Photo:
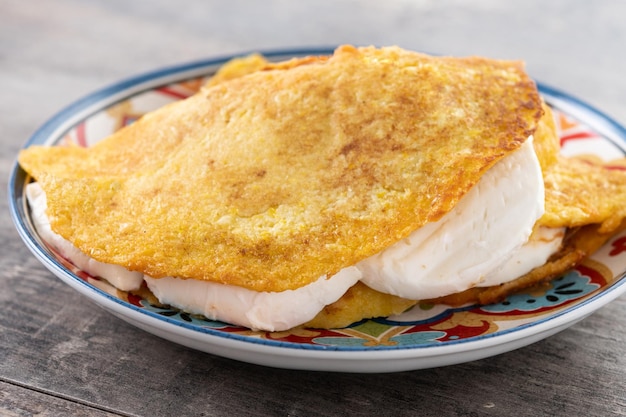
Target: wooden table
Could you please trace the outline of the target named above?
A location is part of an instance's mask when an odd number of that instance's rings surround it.
[[[566,331],[530,346],[492,358],[448,367],[391,374],[348,374],[282,370],[242,363],[191,350],[142,332],[98,308],[48,273],[23,245],[8,217],[5,181],[18,150],[36,128],[60,108],[95,89],[125,77],[159,67],[213,56],[255,50],[348,43],[385,45],[397,44],[410,49],[457,55],[477,54],[503,58],[524,58],[533,77],[578,96],[626,124],[626,3],[610,0],[586,2],[528,0],[524,2],[368,0],[338,1],[166,1],[136,2],[94,0],[20,1],[4,0],[0,2],[0,119],[2,212],[0,258],[0,414],[9,416],[112,415],[139,416],[239,416],[248,415],[329,416],[351,415],[498,416],[595,416],[626,415],[626,297],[620,298]]]

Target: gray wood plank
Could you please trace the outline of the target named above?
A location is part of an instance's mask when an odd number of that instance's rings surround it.
[[[109,417],[120,416],[120,414],[113,413],[65,399],[8,383],[0,381],[0,415],[7,417],[28,417],[32,416],[43,417],[73,416],[78,417]]]

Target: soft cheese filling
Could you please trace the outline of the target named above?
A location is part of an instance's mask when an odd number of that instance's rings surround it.
[[[530,137],[517,151],[502,159],[483,175],[478,183],[458,202],[456,206],[437,222],[430,223],[383,251],[360,262],[357,267],[363,271],[363,282],[375,290],[410,299],[434,298],[459,292],[482,284],[491,272],[496,271],[528,241],[537,220],[544,212],[544,187],[541,169]]]
[[[330,279],[325,276],[320,277],[317,281],[297,289],[280,292],[259,292],[239,287],[191,279],[186,280],[169,277],[156,279],[145,276],[146,283],[155,296],[163,303],[173,305],[185,311],[203,315],[208,318],[241,325],[253,329],[276,331],[286,330],[311,320],[326,306],[338,300],[351,287],[361,279],[362,273],[355,267],[348,267],[341,270]]]
[[[287,330],[311,320],[327,305],[336,301],[353,285],[360,280],[377,290],[415,300],[440,297],[476,286],[496,285],[516,278],[544,263],[560,247],[564,231],[560,229],[539,228],[530,239],[534,224],[543,213],[544,192],[541,172],[530,137],[519,150],[504,158],[491,168],[460,202],[438,222],[428,224],[384,251],[339,272],[329,279],[325,275],[307,286],[282,292],[258,292],[239,287],[192,279],[166,278],[155,279],[116,265],[106,264],[93,260],[51,229],[46,213],[46,195],[37,183],[30,183],[26,189],[34,226],[42,238],[62,255],[87,273],[104,278],[117,288],[126,291],[138,289],[144,280],[160,302],[209,318],[260,330],[275,331]]]

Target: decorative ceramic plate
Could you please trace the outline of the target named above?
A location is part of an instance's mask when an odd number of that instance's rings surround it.
[[[217,355],[263,365],[296,369],[359,372],[389,372],[449,365],[488,357],[530,344],[562,330],[582,319],[626,291],[626,233],[616,236],[588,261],[564,275],[542,290],[512,296],[496,305],[451,308],[445,305],[419,306],[399,316],[363,321],[344,329],[330,330],[299,329],[287,332],[257,332],[171,310],[154,307],[142,300],[120,293],[103,280],[90,276],[59,256],[41,240],[33,228],[24,194],[24,186],[30,179],[16,164],[10,180],[9,193],[12,216],[21,237],[32,252],[50,271],[79,292],[115,315],[140,328],[174,342]],[[216,69],[231,57],[226,57],[162,69],[123,81],[85,97],[61,111],[39,129],[26,144],[58,145],[70,142],[83,146],[91,145],[151,110],[193,94]],[[626,129],[590,106],[568,95],[543,85],[538,86],[547,102],[554,108],[563,151],[566,155],[579,154],[608,161],[624,158],[626,145]],[[330,54],[332,50],[300,50],[266,53],[273,61],[313,54]],[[624,165],[616,162],[614,169],[626,169]]]

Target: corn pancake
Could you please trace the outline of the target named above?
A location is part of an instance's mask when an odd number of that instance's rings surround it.
[[[132,128],[121,129],[110,136],[88,148],[73,145],[49,147],[45,146],[33,146],[19,155],[19,164],[36,179],[44,173],[60,178],[78,178],[125,175],[132,174],[162,163],[163,156],[173,152],[190,133],[180,121],[184,119],[187,108],[178,106],[174,103],[158,109],[145,115],[134,123]],[[306,57],[279,63],[270,63],[260,54],[253,54],[243,58],[233,59],[223,66],[218,71],[207,83],[205,88],[257,71],[273,69],[286,69],[296,66],[325,60],[325,57]],[[163,129],[164,125],[175,131]]]
[[[382,293],[371,288],[359,281],[347,291],[338,301],[327,306],[310,321],[304,324],[303,327],[318,328],[342,328],[364,319],[389,316],[402,313],[417,303],[417,301],[404,299],[393,295]]]
[[[626,194],[614,192],[625,180],[623,174],[611,173],[601,167],[601,160],[594,159],[583,166],[577,160],[571,166],[568,160],[559,156],[560,145],[551,108],[543,103],[544,114],[537,126],[534,136],[534,147],[543,172],[548,172],[550,186],[547,192],[548,208],[542,222],[559,227],[573,227],[581,222],[580,216],[590,212],[597,213],[594,203],[604,206],[604,218],[595,220],[607,221],[606,214],[615,213],[625,208],[620,202],[626,200]],[[432,300],[422,300],[423,303],[441,303],[456,306],[472,303],[489,304],[501,301],[510,294],[542,284],[564,273],[593,253],[613,235],[614,229],[601,233],[598,224],[591,224],[585,227],[570,229],[563,248],[544,265],[506,284],[490,287],[475,287],[462,292]],[[366,318],[382,317],[401,313],[418,302],[382,293],[359,283],[353,287],[338,301],[325,307],[316,317],[303,326],[317,328],[339,328]],[[272,65],[259,55],[252,55],[245,58],[234,60],[224,65],[207,85],[211,85],[256,71],[267,69]],[[581,198],[589,187],[586,181],[580,181],[591,173],[592,178],[613,177],[613,186],[594,186],[595,197]],[[558,192],[559,188],[570,189],[570,193],[565,194]],[[612,164],[626,165],[626,158]],[[577,216],[568,215],[576,212]]]
[[[600,232],[612,232],[626,216],[626,172],[622,170],[612,169],[575,158],[568,158],[560,157],[558,162],[550,166],[544,173],[546,192],[546,212],[538,223],[550,227],[576,227],[591,224],[603,224]]]
[[[220,83],[247,75],[259,71],[275,70],[279,69],[284,70],[313,63],[321,63],[328,60],[328,56],[307,56],[300,58],[295,58],[285,61],[274,63],[269,61],[262,55],[254,53],[244,57],[232,59],[219,68],[217,72],[206,82],[205,87],[211,87]]]
[[[533,145],[541,167],[542,173],[558,161],[560,148],[560,140],[558,136],[552,111],[548,105],[544,102],[542,105],[544,112],[544,114],[537,125],[537,128],[533,135],[534,140]]]
[[[110,136],[88,148],[73,145],[51,147],[36,145],[21,153],[19,157],[20,165],[36,179],[43,173],[50,174],[60,178],[83,178],[90,177],[126,175],[148,169],[153,165],[161,163],[163,156],[173,152],[190,133],[180,121],[184,119],[187,108],[173,105],[163,107],[144,115],[131,128],[121,129]],[[205,88],[261,70],[285,70],[297,66],[326,61],[328,57],[306,57],[275,63],[268,62],[264,57],[258,54],[254,54],[241,58],[233,59],[220,68],[216,74],[206,83]],[[168,126],[176,131],[164,130],[162,126]]]
[[[159,109],[88,150],[34,147],[21,153],[20,164],[40,182],[48,198],[48,213],[53,230],[97,261],[121,265],[154,277],[173,276],[222,282],[258,291],[281,291],[300,287],[383,250],[426,223],[438,220],[466,193],[493,164],[516,149],[534,132],[542,111],[538,92],[519,62],[471,58],[438,58],[394,48],[355,48],[344,45],[328,60],[311,59],[304,64],[293,63],[229,79],[208,87],[192,97]]]

